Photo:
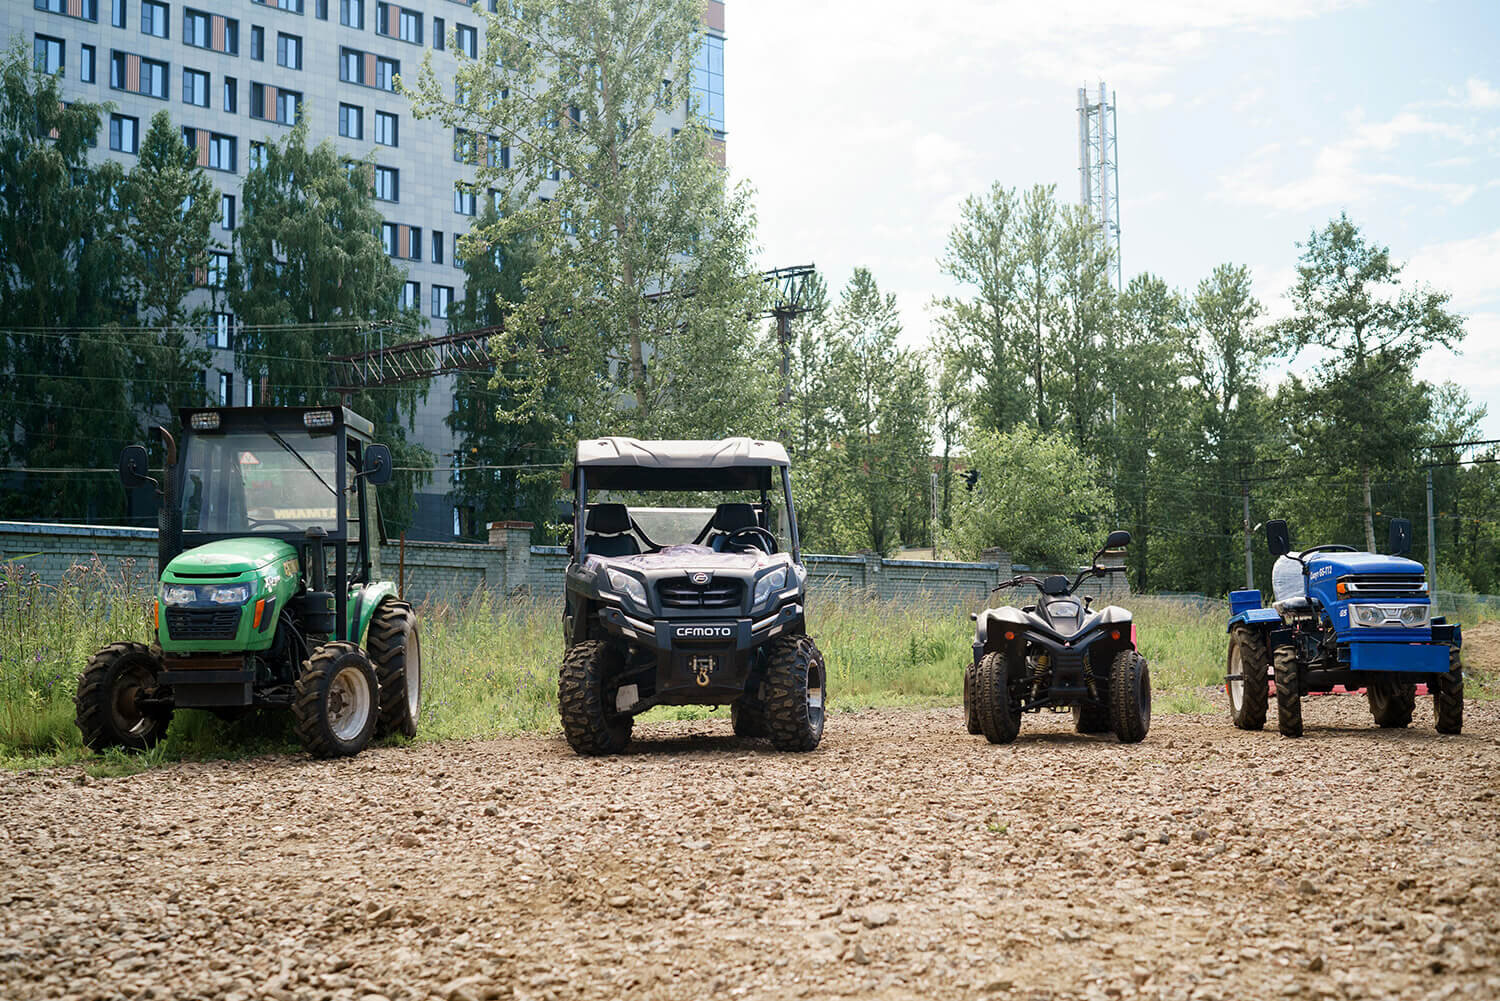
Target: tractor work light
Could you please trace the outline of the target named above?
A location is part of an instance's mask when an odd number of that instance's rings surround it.
[[[199,412],[191,415],[190,425],[193,430],[217,430],[220,426],[220,414],[216,412]]]
[[[334,415],[332,411],[326,410],[304,412],[304,426],[310,428],[323,428],[332,427],[334,423]]]

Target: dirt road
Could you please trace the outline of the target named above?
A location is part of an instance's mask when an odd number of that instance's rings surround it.
[[[1500,705],[1470,703],[1463,737],[1437,737],[1425,699],[1411,731],[1374,731],[1362,698],[1309,699],[1304,740],[1234,731],[1222,715],[1158,717],[1142,746],[1072,735],[1067,717],[1027,717],[1019,743],[1000,749],[965,734],[957,709],[835,716],[819,753],[794,757],[730,739],[726,721],[643,728],[631,754],[601,761],[574,758],[559,737],[382,749],[337,764],[290,758],[173,766],[128,778],[78,783],[75,773],[0,775],[0,998],[454,998],[1055,998],[1500,997]]]

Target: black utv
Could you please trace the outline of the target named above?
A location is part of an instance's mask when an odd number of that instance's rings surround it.
[[[779,750],[810,751],[820,743],[824,724],[826,673],[823,658],[805,628],[806,589],[785,449],[779,444],[739,437],[713,441],[643,441],[621,436],[580,441],[573,466],[574,534],[566,576],[564,623],[566,651],[559,678],[559,706],[566,738],[576,752],[593,756],[620,752],[629,741],[634,717],[656,705],[730,705],[736,735],[768,738]]]
[[[1148,662],[1138,653],[1132,613],[1118,606],[1091,609],[1091,596],[1077,596],[1078,586],[1091,577],[1124,572],[1124,566],[1100,567],[1098,561],[1105,551],[1129,545],[1130,533],[1115,530],[1089,565],[1072,580],[1060,574],[1041,578],[1023,574],[997,586],[994,591],[1026,585],[1041,592],[1036,604],[1021,607],[1003,606],[977,612],[972,662],[964,672],[964,699],[968,732],[983,735],[992,743],[1010,743],[1018,737],[1022,712],[1071,710],[1077,733],[1114,732],[1121,743],[1140,742],[1150,729],[1151,699]]]

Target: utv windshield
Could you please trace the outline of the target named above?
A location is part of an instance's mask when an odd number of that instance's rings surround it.
[[[767,511],[762,515],[759,495],[728,495],[712,498],[708,506],[696,506],[703,499],[698,495],[691,496],[695,506],[668,506],[660,494],[640,495],[633,492],[611,492],[608,496],[596,495],[592,501],[624,504],[634,526],[633,532],[641,541],[643,549],[695,543],[710,545],[721,536],[731,535],[734,523],[721,516],[716,526],[715,519],[720,512],[719,501],[727,510],[740,504],[750,507],[756,524],[768,524],[780,551],[789,552],[791,548],[790,537],[773,497],[768,500]]]
[[[338,438],[336,434],[293,431],[261,431],[189,436],[184,452],[185,476],[181,501],[184,530],[209,533],[302,532],[316,524],[333,533],[337,530],[336,451]]]

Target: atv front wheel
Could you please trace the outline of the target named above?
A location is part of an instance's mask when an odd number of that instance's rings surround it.
[[[292,707],[297,735],[304,748],[315,757],[326,758],[356,755],[366,747],[374,735],[378,717],[378,685],[375,669],[363,650],[353,642],[333,641],[316,648],[304,663],[296,684],[297,695]]]
[[[963,700],[967,732],[972,735],[977,735],[983,732],[977,713],[977,708],[974,691],[976,685],[977,663],[971,659],[965,666],[963,677]]]
[[[997,651],[985,654],[979,662],[974,681],[974,698],[975,712],[982,731],[988,741],[993,744],[1010,744],[1019,735],[1020,715],[1010,693],[1010,667],[1005,653]]]
[[[1240,625],[1231,632],[1226,671],[1226,689],[1230,704],[1232,723],[1239,729],[1250,731],[1262,730],[1266,721],[1269,691],[1268,675],[1269,659],[1264,636],[1258,631]]]
[[[559,708],[566,739],[576,753],[591,756],[614,754],[624,749],[630,739],[634,718],[615,712],[617,676],[623,665],[618,651],[608,643],[592,640],[575,644],[565,654],[559,676]]]
[[[766,729],[773,745],[777,750],[803,752],[815,749],[822,739],[826,712],[826,665],[811,636],[781,636],[767,645],[767,672],[765,684]]]
[[[421,644],[417,615],[408,603],[391,600],[380,604],[368,627],[367,647],[375,667],[379,689],[379,717],[376,736],[399,733],[409,737],[415,736],[420,715],[421,687]]]
[[[94,654],[79,677],[75,699],[76,722],[87,746],[99,753],[111,747],[140,751],[154,747],[166,733],[172,714],[170,710],[148,713],[136,707],[137,694],[155,688],[163,664],[144,643],[116,642],[108,645]]]
[[[1464,687],[1460,649],[1450,646],[1450,671],[1438,677],[1436,683],[1430,686],[1433,690],[1436,728],[1439,733],[1458,734],[1462,732]]]
[[[1151,719],[1151,695],[1148,662],[1135,649],[1127,648],[1117,652],[1112,663],[1109,708],[1111,727],[1120,743],[1137,743],[1143,740],[1149,731]]]
[[[1416,696],[1416,684],[1404,683],[1391,674],[1384,673],[1372,679],[1366,687],[1367,697],[1374,721],[1380,728],[1404,728],[1410,725],[1414,712]]]
[[[1095,703],[1090,703],[1085,705],[1074,705],[1071,710],[1075,731],[1080,734],[1093,734],[1109,732],[1112,728],[1109,707]]]
[[[763,738],[767,736],[765,705],[755,693],[748,692],[731,704],[731,718],[733,733],[742,738]]]
[[[1283,737],[1302,737],[1303,727],[1301,701],[1301,666],[1291,645],[1281,645],[1274,652],[1274,671],[1278,717],[1278,730]]]

